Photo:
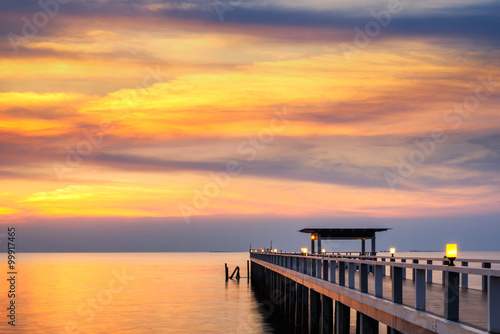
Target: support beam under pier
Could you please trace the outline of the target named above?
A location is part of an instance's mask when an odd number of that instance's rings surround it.
[[[338,334],[349,334],[350,326],[350,308],[347,306],[338,301],[335,301],[335,333]]]
[[[333,333],[333,300],[325,295],[321,295],[322,312],[321,313],[321,326],[320,333],[326,334],[330,334]]]
[[[379,325],[378,321],[362,313],[359,313],[360,321],[360,333],[365,334],[378,334],[379,332]]]
[[[309,289],[309,333],[319,333],[321,313],[321,295],[313,289]]]

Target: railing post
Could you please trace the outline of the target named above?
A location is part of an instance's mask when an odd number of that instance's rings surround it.
[[[322,279],[328,281],[328,273],[329,269],[328,267],[329,263],[328,260],[324,259],[323,262],[322,266],[323,270]]]
[[[375,265],[374,271],[375,279],[375,296],[378,297],[382,298],[383,296],[383,277],[385,274],[385,266],[381,265]]]
[[[462,276],[461,279],[462,283],[461,284],[462,288],[467,289],[468,289],[468,274],[466,273],[462,273],[461,276]],[[468,262],[464,261],[462,261],[461,264],[462,266],[466,267],[468,266]]]
[[[500,317],[498,316],[500,313],[500,277],[493,276],[489,276],[488,307],[488,331],[494,333],[500,332]]]
[[[335,283],[336,283],[336,266],[337,262],[334,260],[330,262],[330,282]]]
[[[339,285],[341,286],[345,286],[345,262],[341,261],[339,261]]]
[[[360,264],[360,291],[366,293],[368,292],[368,265],[366,264]]]
[[[391,266],[390,267],[390,277],[393,277],[393,268],[395,267]],[[396,259],[392,258],[391,257],[390,262],[395,262],[395,260]]]
[[[386,267],[384,264],[383,269],[383,276],[386,276]],[[386,262],[386,259],[384,258],[380,259],[383,261],[381,262]]]
[[[426,306],[426,289],[425,274],[425,270],[423,269],[414,269],[415,289],[415,306],[417,310],[425,310]]]
[[[445,283],[445,273],[447,272],[443,271],[442,272],[442,284],[444,287]],[[447,265],[449,264],[449,261],[447,260],[443,260],[442,264],[446,266]]]
[[[399,267],[392,267],[393,269],[392,284],[392,298],[394,303],[399,303],[400,305],[403,301],[403,291],[402,287],[403,273],[403,268]]]
[[[321,259],[317,259],[316,261],[317,269],[316,276],[317,278],[321,278],[322,276],[323,271],[322,268],[322,261]]]
[[[482,275],[482,290],[483,292],[487,292],[488,290],[488,276],[484,275],[483,277]],[[483,263],[482,264],[482,268],[491,268],[491,263],[485,262]]]
[[[406,268],[402,268],[402,278],[405,279],[406,279]],[[406,259],[402,259],[401,261],[402,263],[406,263]]]
[[[415,281],[416,271],[416,269],[413,269],[412,272],[412,280]],[[418,264],[419,262],[419,260],[417,259],[413,259],[412,262],[414,264]]]
[[[311,276],[316,277],[317,263],[317,262],[316,258],[312,258],[311,261]]]
[[[432,269],[428,269],[427,272],[427,280],[426,278],[427,283],[432,283],[433,276],[433,272]],[[431,260],[427,260],[427,264],[430,265],[434,264],[433,263],[433,261]]]
[[[449,271],[445,271],[445,289],[444,310],[444,314],[446,319],[454,321],[459,321],[459,280],[460,276],[459,273]]]
[[[356,288],[355,287],[355,278],[356,264],[352,262],[349,262],[348,265],[348,287],[352,289]]]

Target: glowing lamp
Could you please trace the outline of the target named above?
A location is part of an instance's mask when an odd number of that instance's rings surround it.
[[[306,248],[301,248],[301,252],[304,254],[307,254],[308,253],[308,249]]]
[[[274,253],[277,253],[277,249],[274,249]]]
[[[394,257],[396,250],[395,248],[390,248],[390,253],[392,257]]]
[[[453,261],[456,259],[457,255],[457,244],[447,244],[446,247],[446,256],[449,260],[450,261],[449,266],[454,266],[454,265]]]
[[[311,236],[311,240],[317,240],[318,236],[316,234],[312,234]]]
[[[261,248],[261,252],[263,253],[264,251],[265,250]]]
[[[323,248],[321,251],[322,253],[326,253],[326,249]]]

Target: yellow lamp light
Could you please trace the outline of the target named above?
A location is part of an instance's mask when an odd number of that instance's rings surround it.
[[[277,253],[277,249],[274,249],[274,253]]]
[[[264,251],[265,250],[261,248],[261,252],[263,253]]]
[[[449,260],[450,261],[449,266],[454,266],[454,265],[453,261],[456,259],[457,255],[457,244],[447,244],[446,247],[446,256]]]
[[[311,236],[311,240],[317,240],[318,236],[316,234],[312,234]]]
[[[301,248],[301,252],[304,254],[307,254],[308,253],[308,249],[306,248]]]
[[[392,257],[394,257],[396,250],[395,248],[390,248],[390,253]]]
[[[322,253],[326,253],[326,249],[323,248],[321,251]]]

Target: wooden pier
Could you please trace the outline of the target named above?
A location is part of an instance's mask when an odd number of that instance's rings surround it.
[[[386,325],[389,333],[500,333],[500,270],[491,268],[491,263],[500,263],[494,260],[456,259],[457,266],[448,266],[446,259],[414,257],[410,258],[369,255],[358,255],[282,253],[250,250],[252,283],[277,302],[275,310],[290,333],[349,333],[351,308],[357,312],[356,333],[379,333],[379,322]],[[469,289],[469,278],[473,274],[481,277],[481,289]],[[468,267],[473,262],[481,263],[481,267]],[[439,277],[442,284],[431,283]]]

